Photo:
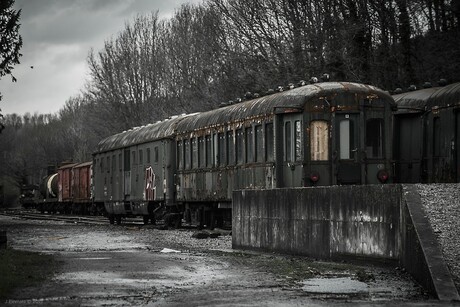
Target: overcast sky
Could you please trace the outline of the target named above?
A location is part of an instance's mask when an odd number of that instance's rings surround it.
[[[202,3],[202,0],[16,0],[14,6],[17,10],[22,8],[20,33],[23,39],[21,64],[15,66],[12,74],[19,80],[13,84],[10,76],[4,76],[0,81],[0,91],[3,96],[0,106],[3,114],[10,114],[15,113],[22,115],[28,112],[32,114],[36,112],[41,114],[54,113],[61,109],[67,99],[80,93],[88,77],[86,59],[91,48],[97,51],[102,49],[105,40],[115,37],[123,29],[126,22],[131,22],[136,15],[149,13],[158,11],[160,19],[171,17],[176,9],[184,2]]]

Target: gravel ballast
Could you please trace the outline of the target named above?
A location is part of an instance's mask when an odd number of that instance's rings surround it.
[[[446,263],[451,273],[453,279],[458,291],[460,291],[460,184],[455,183],[453,184],[417,184],[416,186],[421,198],[422,204],[435,234],[437,237]]]

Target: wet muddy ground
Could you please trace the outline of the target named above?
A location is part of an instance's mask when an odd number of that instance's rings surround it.
[[[192,238],[193,230],[160,230],[150,226],[83,225],[54,221],[36,221],[4,216],[0,216],[0,228],[7,230],[9,248],[46,253],[54,256],[55,262],[42,264],[54,266],[54,277],[40,285],[16,290],[6,302],[6,306],[27,306],[31,305],[54,306],[215,306],[283,306],[372,304],[381,305],[394,304],[423,305],[427,303],[434,303],[404,270],[392,267],[354,265],[347,263],[328,263],[302,257],[232,250],[230,234],[224,232],[217,238],[198,239]]]

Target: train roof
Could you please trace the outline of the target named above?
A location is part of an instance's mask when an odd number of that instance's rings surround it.
[[[235,121],[240,121],[249,118],[254,118],[263,115],[273,114],[278,107],[293,108],[303,109],[309,98],[322,96],[333,95],[340,91],[350,92],[357,94],[361,93],[367,96],[371,93],[382,98],[388,99],[389,103],[394,103],[390,95],[386,92],[373,86],[363,84],[347,82],[327,82],[307,85],[254,99],[213,110],[201,113],[185,114],[152,124],[140,127],[136,127],[118,134],[105,138],[98,144],[94,153],[100,153],[134,145],[174,136],[176,132],[181,133],[205,127],[210,127],[220,124]]]
[[[177,123],[185,117],[194,115],[197,113],[193,114],[174,116],[165,120],[158,122],[139,127],[136,127],[108,137],[99,142],[94,153],[98,153],[117,149],[137,144],[145,143],[146,142],[169,137],[174,134]]]
[[[442,87],[437,87],[429,88],[393,95],[393,96],[398,108],[397,114],[405,113],[420,112],[436,107],[447,107],[456,105],[460,105],[460,81],[459,83],[455,83]]]
[[[460,105],[460,82],[445,86],[441,88],[430,96],[427,104],[431,107],[447,107],[456,105]]]
[[[388,99],[389,103],[394,104],[393,100],[388,93],[373,86],[363,84],[346,82],[326,82],[306,85],[286,91],[281,92],[239,103],[202,113],[196,116],[187,118],[178,123],[177,128],[177,133],[184,133],[203,128],[210,127],[224,123],[241,121],[250,118],[256,118],[260,116],[274,114],[276,108],[283,108],[304,109],[307,101],[311,98],[323,96],[333,95],[339,91],[351,92],[357,94],[361,93],[367,96],[371,93],[379,97]]]

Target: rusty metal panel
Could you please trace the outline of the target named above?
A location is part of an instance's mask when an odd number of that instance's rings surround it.
[[[73,194],[73,198],[74,202],[91,202],[91,172],[92,162],[86,162],[79,164],[75,165],[72,170],[73,172],[73,182],[72,186]]]
[[[72,201],[72,169],[76,164],[74,163],[70,163],[72,164],[66,164],[58,168],[58,185],[59,189],[58,200],[64,202],[68,202]]]

